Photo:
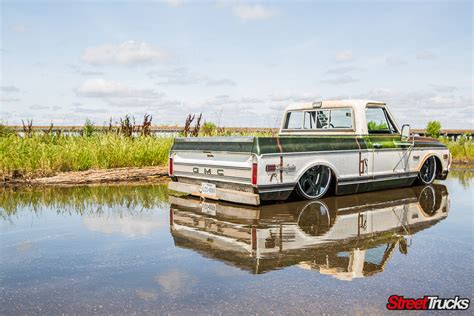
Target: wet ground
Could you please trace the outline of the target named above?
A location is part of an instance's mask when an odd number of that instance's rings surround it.
[[[388,297],[393,294],[416,298],[430,294],[448,297],[458,296],[473,298],[473,172],[452,172],[448,179],[434,186],[409,188],[341,197],[333,197],[311,202],[296,202],[252,208],[228,204],[202,204],[196,199],[169,197],[165,186],[113,186],[31,189],[11,189],[0,191],[0,314],[113,314],[122,313],[223,314],[251,313],[304,314],[325,312],[330,314],[349,313],[384,313]]]

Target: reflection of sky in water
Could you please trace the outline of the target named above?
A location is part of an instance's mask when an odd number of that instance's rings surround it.
[[[457,295],[469,297],[472,293],[472,185],[461,184],[451,177],[446,183],[450,196],[450,212],[447,218],[435,225],[412,236],[407,256],[396,250],[389,259],[383,271],[372,276],[346,282],[315,271],[310,260],[299,266],[295,264],[259,275],[254,275],[226,262],[224,258],[216,259],[211,250],[200,251],[177,247],[170,233],[169,206],[165,203],[158,204],[149,202],[145,208],[135,202],[131,208],[122,201],[130,200],[136,193],[113,191],[114,199],[121,200],[120,207],[110,204],[103,206],[99,212],[93,207],[81,211],[82,215],[56,205],[38,206],[35,212],[25,204],[16,213],[5,215],[4,209],[0,221],[0,314],[35,313],[129,313],[133,312],[154,313],[254,313],[258,311],[286,313],[313,313],[320,309],[329,309],[333,312],[384,312],[387,297],[395,293],[416,297],[432,293],[444,297]],[[365,252],[365,260],[380,264],[380,255],[385,249],[385,244]],[[341,251],[336,253],[342,258],[350,252]]]

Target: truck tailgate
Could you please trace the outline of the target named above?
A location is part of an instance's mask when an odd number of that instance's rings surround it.
[[[210,137],[208,138],[177,138],[171,150],[171,155],[173,167],[173,176],[178,178],[178,182],[182,178],[201,180],[205,180],[209,182],[225,182],[238,184],[251,185],[252,173],[252,152],[254,137],[220,137],[216,138]]]

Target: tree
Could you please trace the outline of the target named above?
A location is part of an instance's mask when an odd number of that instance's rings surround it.
[[[93,122],[91,120],[87,119],[84,125],[83,132],[83,136],[86,137],[91,137],[93,134],[95,130],[95,126]]]
[[[429,121],[426,128],[426,135],[432,137],[438,138],[440,135],[441,127],[441,123],[438,121]]]

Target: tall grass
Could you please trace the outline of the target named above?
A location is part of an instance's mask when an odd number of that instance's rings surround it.
[[[456,141],[448,140],[443,138],[439,138],[448,148],[453,157],[454,160],[459,161],[474,161],[474,141],[466,139],[461,139]]]
[[[2,177],[23,177],[46,176],[65,171],[81,171],[91,169],[103,169],[121,167],[162,166],[167,164],[168,153],[173,142],[172,138],[143,137],[129,138],[114,134],[95,134],[89,137],[62,136],[33,134],[29,137],[21,137],[14,135],[8,135],[0,138],[0,171]]]

